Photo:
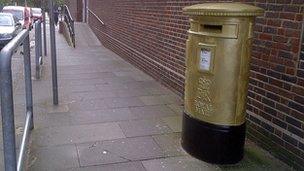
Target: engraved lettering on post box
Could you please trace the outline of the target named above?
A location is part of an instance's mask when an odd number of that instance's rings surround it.
[[[197,95],[194,102],[195,104],[195,108],[196,112],[202,115],[206,116],[210,116],[214,110],[210,94],[210,90],[212,82],[210,79],[203,77],[202,76],[199,80],[198,88],[197,91]]]

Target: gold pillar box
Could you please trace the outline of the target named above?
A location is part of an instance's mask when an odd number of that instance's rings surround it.
[[[208,162],[222,164],[228,164],[235,163],[242,159],[245,136],[245,114],[250,60],[251,42],[253,35],[253,26],[255,16],[263,14],[263,9],[253,6],[237,3],[205,3],[184,8],[184,13],[190,16],[191,27],[189,31],[186,50],[186,76],[185,99],[185,107],[183,123],[182,141],[182,145],[186,151],[196,157]]]

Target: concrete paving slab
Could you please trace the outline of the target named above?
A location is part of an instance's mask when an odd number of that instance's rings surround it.
[[[105,99],[105,102],[108,108],[114,108],[131,107],[137,107],[145,105],[140,100],[138,97],[123,97],[121,98],[109,98]]]
[[[181,104],[182,102],[180,98],[176,96],[170,95],[155,95],[151,96],[144,96],[140,97],[140,101],[141,99],[142,101],[145,105],[152,105],[169,104]]]
[[[31,150],[31,154],[29,160],[28,166],[28,170],[35,171],[61,171],[70,168],[75,167],[79,167],[77,152],[75,145],[62,145],[64,146],[59,146],[48,148],[32,148]]]
[[[163,87],[150,87],[152,88],[147,88],[146,91],[148,91],[150,95],[169,95],[174,93],[167,88]]]
[[[173,133],[169,134],[157,135],[153,136],[154,139],[164,152],[166,157],[169,156],[178,156],[187,155],[187,154],[183,149],[181,146],[181,137],[180,133]]]
[[[138,100],[140,99],[136,97],[126,97],[118,98],[114,97],[114,98],[93,99],[92,100],[77,102],[69,104],[71,111],[90,111],[104,109],[122,108],[131,107],[135,107],[142,106],[144,105],[142,101]]]
[[[71,85],[67,87],[65,86],[63,86],[59,87],[59,91],[62,92],[68,93],[81,92],[94,92],[98,90],[96,86],[94,85]]]
[[[134,97],[143,96],[150,95],[150,93],[144,89],[119,89],[115,91],[116,97]]]
[[[77,112],[70,114],[72,124],[87,124],[98,123],[107,122],[124,121],[129,120],[136,119],[136,116],[128,109],[130,108],[119,108],[115,109],[109,109],[103,110],[89,111]]]
[[[121,77],[130,76],[136,80],[137,81],[153,81],[154,79],[141,71],[137,70],[135,71],[125,71],[115,72],[115,76],[116,75]]]
[[[181,115],[182,115],[184,110],[184,106],[176,104],[172,104],[168,105],[169,108],[176,112],[176,114]]]
[[[83,73],[79,74],[81,73],[75,74],[60,74],[58,75],[58,79],[70,80],[77,79],[95,79],[112,78],[116,76],[113,73],[109,72],[95,72],[93,73]]]
[[[109,98],[116,97],[116,93],[113,91],[106,91],[107,90],[103,91],[83,92],[75,92],[68,94],[65,95],[71,100],[73,100],[77,102],[81,101],[85,101],[97,99]]]
[[[84,150],[83,146],[81,146],[79,147],[80,165],[81,166],[86,166],[99,165],[115,163],[127,162],[130,161],[122,156],[111,151],[106,150],[101,147],[103,145],[98,145],[98,141],[90,146],[85,148]]]
[[[176,116],[166,117],[162,118],[161,120],[169,126],[171,130],[173,130],[175,132],[181,132],[182,130],[182,116],[178,115],[180,116]]]
[[[108,164],[107,165],[95,166],[86,167],[76,168],[69,169],[69,171],[146,171],[141,162],[126,162],[126,163]]]
[[[83,80],[74,79],[72,80],[62,80],[60,81],[61,85],[66,85],[64,86],[71,85],[91,85],[106,84],[110,84],[125,83],[134,82],[134,79],[133,79],[129,77],[120,78],[116,77],[112,77],[110,78],[102,78],[104,79],[96,78]]]
[[[53,146],[66,144],[70,144],[88,142],[93,141],[108,140],[121,138],[125,137],[122,131],[117,123],[104,123],[100,124],[80,125],[72,126],[52,127],[52,129],[46,128],[37,129],[33,131],[32,137],[34,146],[42,147],[49,146]]]
[[[135,138],[129,138],[113,140],[109,141],[95,142],[82,144],[78,144],[77,147],[81,163],[82,166],[102,164],[113,163],[124,160],[133,161],[151,159],[165,156],[163,152],[155,142],[152,137],[137,137]],[[109,157],[105,156],[109,155]]]
[[[183,157],[179,157],[165,158],[152,160],[144,161],[142,162],[144,166],[147,171],[212,171],[219,170],[219,168],[217,166],[206,163],[193,158],[188,156],[181,156]]]
[[[97,88],[102,91],[103,90],[113,91],[116,90],[114,91],[125,89],[125,90],[136,89],[144,89],[145,87],[144,82],[139,82],[133,81],[135,82],[126,82],[123,84],[120,82],[113,83],[99,84],[96,85]]]
[[[154,105],[156,106],[152,106],[134,107],[130,108],[130,111],[139,119],[152,118],[159,117],[174,116],[176,115],[168,106],[164,105]]]
[[[143,120],[137,120],[120,122],[119,124],[124,133],[126,137],[134,137],[139,136],[152,135],[168,133],[172,132],[172,131],[165,123],[158,119],[155,119],[151,118],[153,119]]]
[[[49,114],[54,113],[64,113],[69,112],[70,109],[69,108],[68,104],[60,103],[62,104],[56,105],[57,106],[47,103],[43,104],[42,104],[46,111],[44,112]]]
[[[70,113],[43,113],[41,114],[35,114],[34,120],[35,124],[35,129],[45,128],[50,127],[55,127],[66,126],[73,125],[72,119],[70,115]]]

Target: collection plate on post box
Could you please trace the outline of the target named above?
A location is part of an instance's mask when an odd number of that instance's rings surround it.
[[[214,64],[215,48],[216,47],[215,45],[199,43],[198,56],[199,61],[198,66],[199,71],[205,72],[208,73],[212,73],[213,71]]]

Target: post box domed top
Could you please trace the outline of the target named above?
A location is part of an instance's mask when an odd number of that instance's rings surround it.
[[[255,6],[239,3],[205,3],[203,4],[199,4],[191,6],[186,7],[183,9],[184,13],[189,15],[204,16],[236,16],[234,17],[241,16],[258,16],[263,14],[264,10],[261,8]]]

